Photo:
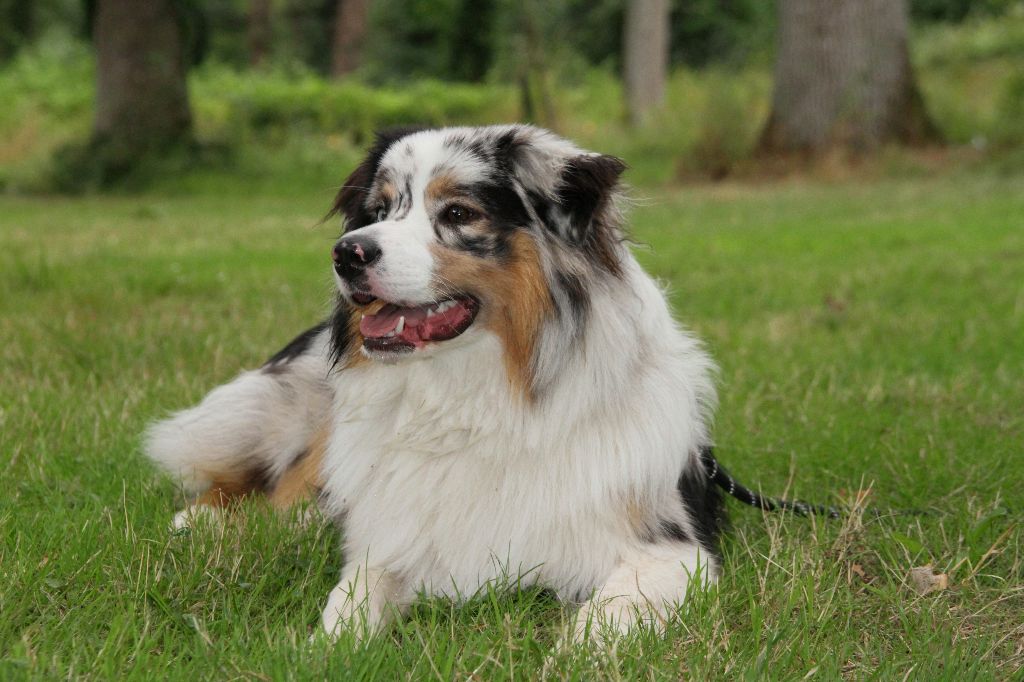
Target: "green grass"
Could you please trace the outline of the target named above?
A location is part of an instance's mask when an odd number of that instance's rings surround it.
[[[525,678],[702,679],[1021,679],[1024,653],[1024,176],[976,173],[843,184],[720,185],[654,193],[633,212],[641,261],[669,283],[677,315],[706,339],[722,368],[716,434],[722,459],[744,482],[828,504],[870,487],[870,505],[930,509],[929,517],[853,518],[840,522],[771,516],[731,504],[734,526],[725,544],[725,574],[717,591],[695,597],[666,637],[622,642],[610,658],[549,656],[565,613],[542,592],[484,594],[461,607],[432,600],[364,649],[344,640],[333,648],[305,643],[339,571],[336,534],[325,525],[300,528],[251,505],[225,527],[173,534],[166,527],[182,496],[139,455],[139,433],[150,419],[199,399],[210,388],[260,361],[324,312],[331,293],[325,261],[333,228],[315,224],[332,197],[329,186],[286,197],[246,191],[125,198],[0,198],[0,628],[0,678],[259,678],[500,679]],[[950,577],[949,589],[919,597],[908,587],[908,570],[928,563]]]

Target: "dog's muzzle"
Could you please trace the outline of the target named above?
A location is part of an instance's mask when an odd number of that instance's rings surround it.
[[[366,269],[381,258],[382,252],[380,245],[370,237],[364,236],[351,235],[342,238],[335,245],[332,251],[332,255],[335,270],[341,279],[348,283],[353,292],[352,297],[358,303],[364,305],[373,301],[374,297],[370,294],[359,292],[359,283],[365,281]]]

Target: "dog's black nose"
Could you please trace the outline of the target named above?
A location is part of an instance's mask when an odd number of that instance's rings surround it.
[[[333,248],[332,255],[335,265],[335,269],[342,278],[351,279],[361,274],[365,268],[379,259],[381,255],[381,249],[377,242],[366,236],[351,235],[344,237],[337,242]]]

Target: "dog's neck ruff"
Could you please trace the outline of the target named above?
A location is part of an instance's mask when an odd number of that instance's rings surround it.
[[[393,364],[365,363],[336,373],[332,444],[325,463],[329,508],[346,517],[346,551],[363,555],[437,591],[471,592],[487,579],[523,573],[567,595],[584,594],[644,530],[630,530],[629,522],[657,528],[662,520],[695,537],[675,485],[698,443],[706,440],[706,413],[713,398],[709,360],[696,341],[675,327],[657,285],[630,260],[622,284],[595,290],[581,342],[567,345],[558,325],[545,331],[537,356],[548,361],[545,389],[534,402],[524,400],[507,381],[502,340],[487,330],[474,328],[445,344],[442,352]],[[633,519],[623,512],[633,507],[667,510],[665,519]],[[604,548],[598,561],[591,555],[595,546]]]

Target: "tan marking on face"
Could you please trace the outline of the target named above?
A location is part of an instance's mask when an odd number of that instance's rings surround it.
[[[378,197],[384,203],[389,206],[394,205],[398,198],[398,192],[396,186],[390,181],[384,181],[379,186],[377,191]]]
[[[424,196],[428,205],[432,205],[441,203],[448,199],[458,195],[458,185],[452,175],[446,173],[442,173],[433,177],[429,182],[425,189]]]
[[[322,465],[330,433],[330,428],[326,424],[317,431],[304,454],[284,472],[267,498],[275,509],[284,510],[298,503],[315,499],[323,484]]]
[[[528,399],[532,399],[532,366],[536,341],[545,320],[552,313],[553,307],[550,293],[541,266],[539,253],[535,244],[525,233],[517,233],[510,240],[510,254],[502,265],[437,245],[431,247],[439,276],[437,288],[442,291],[453,286],[476,296],[481,300],[480,322],[499,337],[504,347],[504,360],[510,384]]]

